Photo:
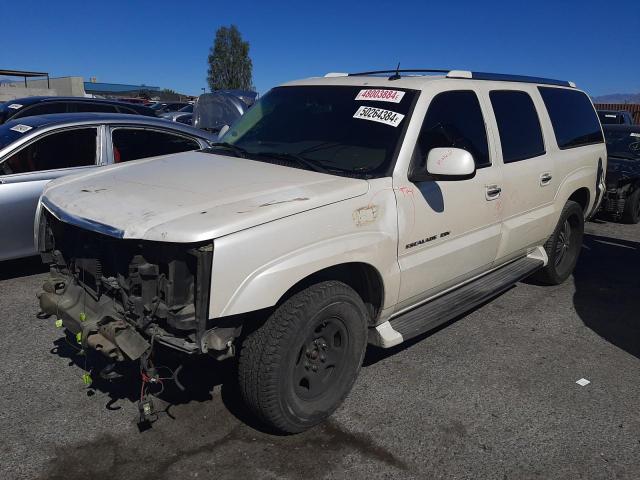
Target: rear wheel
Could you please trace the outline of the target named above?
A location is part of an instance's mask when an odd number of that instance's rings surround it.
[[[253,412],[268,425],[284,433],[297,433],[318,424],[326,418],[340,405],[351,389],[361,365],[366,346],[368,317],[366,308],[358,294],[346,284],[335,281],[327,281],[312,286],[298,293],[282,304],[260,328],[248,336],[243,343],[239,364],[239,385],[244,401]]]
[[[626,223],[633,224],[637,224],[640,220],[640,188],[637,188],[627,199],[622,217],[622,220]]]
[[[573,201],[568,201],[563,209],[558,223],[553,233],[544,246],[549,259],[548,264],[537,274],[537,278],[542,282],[553,285],[559,284],[565,281],[573,271],[577,262],[582,243],[584,228],[584,214],[580,205]]]

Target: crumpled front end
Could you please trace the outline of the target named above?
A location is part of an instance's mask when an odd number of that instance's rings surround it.
[[[42,313],[55,317],[86,348],[95,349],[113,361],[139,360],[156,342],[188,354],[206,352],[208,333],[208,307],[213,249],[213,241],[191,244],[168,243],[116,238],[62,222],[46,209],[41,208],[38,229],[38,246],[44,261],[50,264],[50,275],[38,296]]]
[[[640,177],[634,177],[625,172],[612,171],[607,174],[607,186],[601,206],[601,211],[608,214],[612,215],[615,220],[621,218],[625,210],[627,200],[631,194],[640,186]]]

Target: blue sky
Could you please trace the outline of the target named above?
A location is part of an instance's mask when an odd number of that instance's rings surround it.
[[[44,70],[55,76],[95,76],[100,82],[143,83],[197,95],[206,84],[206,58],[218,26],[235,23],[251,46],[255,84],[261,93],[286,80],[321,75],[330,71],[352,71],[393,68],[399,61],[404,68],[452,68],[533,75],[572,80],[592,95],[640,92],[640,0],[591,1],[538,0],[534,2],[481,0],[464,2],[454,1],[376,2],[356,3],[328,0],[313,2],[245,2],[141,0],[91,2],[70,0],[24,2],[0,0],[0,18],[2,22],[2,47],[0,51],[0,68]]]

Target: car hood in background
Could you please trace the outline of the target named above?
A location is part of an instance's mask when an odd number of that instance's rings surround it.
[[[187,152],[106,167],[92,173],[66,177],[48,184],[42,198],[43,205],[62,221],[112,236],[171,242],[198,242],[215,238],[291,215],[365,194],[368,190],[368,181],[342,177],[261,162],[199,152]]]
[[[609,188],[615,188],[620,181],[628,181],[638,179],[640,179],[640,158],[636,159],[630,159],[608,155],[606,182]]]

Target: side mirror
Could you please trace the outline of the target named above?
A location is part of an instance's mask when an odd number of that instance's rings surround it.
[[[229,125],[225,125],[219,130],[218,134],[218,138],[222,138],[230,128],[230,126]]]
[[[426,163],[426,170],[423,166],[420,171],[415,171],[410,174],[409,181],[448,180],[463,180],[473,178],[476,172],[473,156],[467,151],[462,149],[450,147],[444,148],[434,148],[429,151]]]

